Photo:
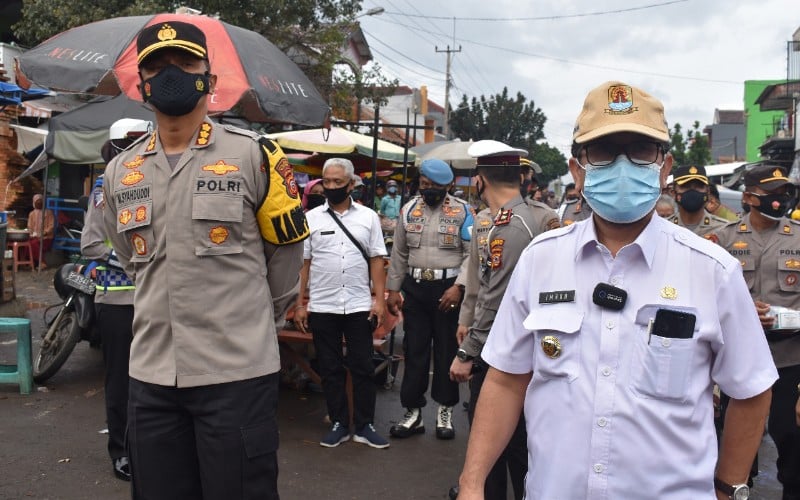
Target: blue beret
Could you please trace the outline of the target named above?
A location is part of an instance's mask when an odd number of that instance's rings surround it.
[[[435,183],[441,185],[449,184],[454,178],[453,173],[449,165],[444,161],[437,159],[427,159],[422,162],[420,168],[420,173]]]

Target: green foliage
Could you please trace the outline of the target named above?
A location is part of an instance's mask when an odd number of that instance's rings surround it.
[[[360,71],[355,72],[348,66],[342,65],[334,71],[331,89],[329,96],[329,102],[336,116],[346,121],[357,121],[357,110],[358,104],[381,106],[387,105],[389,97],[393,96],[399,84],[399,79],[390,79],[383,73],[379,64],[375,63]]]
[[[504,88],[501,93],[487,98],[482,95],[479,99],[474,97],[470,100],[464,95],[458,107],[451,111],[449,125],[452,135],[463,140],[476,140],[491,139],[528,150],[530,158],[542,167],[543,173],[538,176],[540,183],[545,183],[567,172],[567,160],[557,149],[539,141],[544,139],[543,128],[547,118],[533,101],[528,101],[524,95],[518,92],[515,98],[509,97],[508,89]]]
[[[670,133],[671,152],[674,158],[673,169],[682,166],[690,165],[703,166],[707,165],[711,159],[710,147],[708,137],[701,132],[699,120],[693,123],[693,128],[688,130],[685,139],[684,137],[680,123],[676,123]]]

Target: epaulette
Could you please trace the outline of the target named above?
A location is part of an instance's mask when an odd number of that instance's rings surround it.
[[[225,130],[232,133],[249,137],[256,141],[263,137],[257,133],[251,130],[243,129],[230,124],[225,124],[221,126]],[[271,142],[275,142],[270,139],[267,139]]]
[[[712,221],[718,222],[726,224],[729,222],[728,220],[715,215],[707,212],[706,215],[705,219],[709,221],[710,222],[706,222],[706,225],[710,224],[711,220]]]
[[[800,225],[800,220],[796,220],[789,218],[788,220],[792,223],[798,225]]]
[[[711,239],[706,237],[695,237],[694,233],[682,227],[678,227],[672,235],[673,239],[680,244],[687,246],[698,252],[711,258],[727,269],[731,265],[739,265],[738,261],[732,258],[730,254],[721,246]],[[690,238],[689,234],[693,235]]]
[[[674,215],[668,219],[671,222],[677,224],[679,224],[679,217],[678,215]]]
[[[499,213],[494,217],[494,226],[508,225],[511,220],[512,214],[512,209],[501,209]]]
[[[570,224],[570,225],[552,229],[537,235],[531,243],[533,245],[549,239],[556,238],[569,233],[574,230],[576,226],[574,224]]]
[[[524,201],[529,207],[541,209],[552,210],[552,208],[548,205],[542,202],[526,198]]]

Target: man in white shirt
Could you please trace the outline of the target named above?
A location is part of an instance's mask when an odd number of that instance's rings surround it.
[[[324,162],[322,183],[327,202],[306,213],[311,236],[304,241],[304,263],[301,273],[301,290],[309,289],[309,303],[305,306],[300,295],[295,308],[294,323],[303,331],[312,332],[329,415],[332,423],[331,429],[319,443],[325,447],[335,447],[350,438],[350,418],[346,393],[346,363],[353,380],[353,421],[355,429],[353,440],[377,448],[388,448],[389,442],[378,434],[373,426],[376,392],[374,379],[372,330],[385,318],[385,282],[384,259],[386,252],[378,215],[371,209],[353,202],[350,194],[355,186],[353,165],[348,159],[332,158]],[[343,356],[342,342],[343,336],[347,346],[347,358]],[[376,298],[373,302],[369,281]]]
[[[510,437],[524,404],[529,452],[526,499],[684,499],[715,498],[748,498],[747,475],[762,435],[776,371],[738,261],[715,245],[655,215],[653,210],[672,166],[668,130],[661,102],[638,88],[619,82],[608,82],[589,92],[575,127],[570,170],[594,217],[538,236],[522,254],[513,273],[481,357],[491,366],[481,391],[460,483],[459,500],[483,498],[483,480]],[[713,419],[712,389],[715,382],[732,398],[718,459]]]

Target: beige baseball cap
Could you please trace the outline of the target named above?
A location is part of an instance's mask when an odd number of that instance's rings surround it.
[[[670,138],[663,105],[659,100],[640,89],[619,81],[609,81],[590,91],[586,98],[581,112],[576,121],[573,133],[573,139],[575,143],[581,144],[606,135],[622,132],[631,132],[641,134],[663,142],[669,142]]]

